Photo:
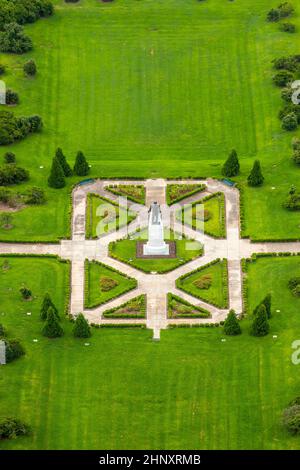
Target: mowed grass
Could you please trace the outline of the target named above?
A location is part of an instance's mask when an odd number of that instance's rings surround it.
[[[8,65],[8,73],[3,77],[9,86],[20,93],[21,104],[13,110],[18,114],[41,114],[45,124],[44,131],[10,147],[17,155],[18,163],[31,171],[31,185],[45,186],[56,146],[61,146],[72,164],[77,150],[83,150],[92,166],[91,175],[101,177],[129,176],[136,177],[220,176],[221,165],[231,148],[236,148],[241,159],[243,185],[255,157],[260,158],[266,178],[266,185],[260,190],[246,190],[246,208],[247,230],[252,237],[267,237],[299,236],[300,230],[295,215],[281,211],[280,203],[290,181],[297,182],[299,171],[289,162],[291,133],[282,132],[277,116],[281,103],[279,90],[272,85],[271,61],[274,57],[299,52],[299,34],[291,35],[280,32],[277,25],[265,23],[265,15],[271,6],[269,0],[254,0],[230,2],[215,0],[205,2],[174,0],[131,2],[124,0],[106,4],[97,0],[82,0],[79,4],[71,5],[60,0],[56,2],[56,15],[26,27],[26,32],[34,39],[34,50],[23,56],[0,54],[0,61]],[[0,239],[37,240],[55,240],[69,234],[69,191],[76,178],[71,178],[65,190],[47,190],[47,207],[28,208],[14,215],[14,228],[9,231],[0,230]],[[38,66],[38,77],[29,80],[23,76],[22,65],[28,57],[34,57]],[[269,185],[277,186],[278,198],[270,207]],[[299,15],[292,19],[300,27]],[[8,149],[3,147],[0,156]]]
[[[86,229],[86,238],[97,238],[105,234],[120,228],[128,224],[135,219],[136,213],[133,212],[119,206],[94,194],[89,194],[87,200]]]
[[[130,278],[106,266],[96,262],[90,262],[86,261],[85,276],[86,274],[85,283],[85,305],[88,309],[104,303],[136,287],[137,283],[135,279]],[[106,290],[107,285],[111,280],[113,284],[110,289]]]
[[[202,255],[203,251],[202,245],[198,242],[186,239],[178,240],[175,239],[176,247],[176,257],[172,258],[154,257],[156,258],[147,258],[137,257],[137,240],[122,239],[115,242],[111,242],[109,246],[110,254],[111,256],[135,267],[145,272],[159,272],[161,273],[170,271],[181,265],[182,265]],[[143,237],[142,239],[145,244],[147,242],[147,238]],[[174,240],[174,234],[171,233],[171,239]]]
[[[201,269],[187,276],[178,279],[176,282],[178,288],[192,295],[209,303],[211,303],[221,308],[226,308],[228,301],[228,291],[224,283],[224,275],[227,279],[227,265],[224,260],[221,260],[214,264],[205,266]],[[210,285],[208,288],[200,288],[196,283],[205,277],[209,277]]]
[[[254,338],[248,335],[248,321],[242,321],[243,335],[235,338],[227,337],[226,342],[221,342],[222,330],[213,328],[177,329],[162,331],[161,342],[152,342],[150,331],[123,329],[95,329],[89,346],[84,346],[85,340],[74,339],[71,334],[72,324],[63,319],[64,337],[56,340],[50,340],[40,335],[42,323],[38,316],[38,301],[31,302],[32,317],[26,316],[27,307],[19,300],[18,287],[25,280],[39,300],[50,285],[53,298],[61,311],[64,305],[66,266],[54,260],[32,258],[11,260],[12,269],[1,276],[1,322],[7,326],[10,335],[19,337],[26,348],[26,356],[1,368],[1,387],[0,416],[17,416],[32,425],[33,432],[30,437],[0,442],[1,449],[207,449],[300,449],[299,439],[289,436],[279,423],[282,410],[290,400],[299,395],[299,367],[291,364],[291,342],[299,338],[297,332],[300,326],[299,299],[294,298],[286,288],[286,282],[291,275],[299,275],[299,257],[259,260],[249,267],[249,298],[251,309],[271,289],[273,296],[273,310],[280,309],[280,314],[274,313],[271,323],[271,333],[267,338]],[[273,340],[272,334],[277,334],[279,339]],[[35,337],[39,343],[32,343]]]

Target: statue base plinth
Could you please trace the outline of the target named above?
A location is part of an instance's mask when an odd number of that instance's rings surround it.
[[[166,246],[158,247],[156,247],[162,251],[158,251],[154,254],[153,251],[149,253],[147,249],[148,249],[147,242],[139,241],[137,241],[136,246],[136,257],[139,258],[151,259],[152,258],[176,258],[176,242],[174,241],[169,241],[165,242]],[[151,251],[153,247],[151,246]]]

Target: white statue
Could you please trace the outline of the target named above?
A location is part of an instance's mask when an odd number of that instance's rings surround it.
[[[164,240],[164,231],[160,207],[157,202],[152,202],[149,210],[148,233],[148,241],[143,247],[143,255],[155,255],[153,256],[165,255],[163,256],[169,255],[169,246]]]

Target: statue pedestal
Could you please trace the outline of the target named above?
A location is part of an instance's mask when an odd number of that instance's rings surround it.
[[[161,255],[168,256],[169,254],[169,245],[164,242],[162,243],[158,243],[156,246],[152,241],[151,243],[147,242],[143,247],[143,254],[146,256],[156,256]]]

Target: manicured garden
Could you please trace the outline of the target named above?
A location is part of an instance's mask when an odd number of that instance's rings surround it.
[[[210,313],[206,310],[200,307],[193,305],[179,297],[173,294],[169,293],[168,296],[168,318],[210,318]]]
[[[190,208],[185,208],[184,211],[179,211],[177,217],[178,219],[182,218],[186,224],[191,226],[193,229],[202,231],[204,228],[204,233],[216,238],[226,238],[225,205],[224,193],[215,193],[193,203]]]
[[[168,184],[166,190],[166,195],[167,203],[170,205],[180,201],[185,198],[193,195],[199,192],[201,192],[205,190],[206,186],[203,184]]]
[[[110,185],[106,187],[105,188],[105,189],[114,194],[119,196],[126,197],[130,201],[140,204],[144,205],[145,203],[145,186],[136,184],[137,185],[132,185],[128,184],[128,185],[121,184],[119,185]]]
[[[131,239],[123,239],[115,242],[111,242],[109,246],[109,252],[110,256],[145,272],[156,272],[161,273],[170,271],[203,254],[203,249],[200,243],[186,239],[178,240],[175,237],[176,247],[176,258],[170,258],[157,257],[151,258],[141,258],[137,257],[137,241],[140,240],[147,241],[147,238],[141,235],[145,232],[141,232],[139,238]],[[174,240],[174,235],[171,231],[169,238],[166,241]],[[189,246],[190,243],[193,246]]]
[[[180,289],[197,298],[201,299],[218,307],[225,308],[228,306],[228,285],[227,264],[227,260],[217,260],[209,264],[201,267],[194,271],[183,276],[176,281],[176,286]]]
[[[87,261],[85,263],[85,307],[88,308],[96,307],[133,289],[137,286],[137,281],[107,266],[95,261],[91,262]]]
[[[86,238],[97,238],[104,234],[114,231],[128,224],[136,218],[134,212],[121,207],[112,201],[94,194],[89,194],[87,198],[86,221]]]
[[[111,318],[118,319],[133,318],[131,319],[142,318],[146,318],[146,295],[141,295],[134,298],[125,303],[118,307],[111,309],[107,310],[103,313],[103,317],[109,319]]]
[[[299,394],[299,367],[291,363],[291,344],[296,338],[300,327],[299,300],[288,291],[287,284],[290,275],[299,275],[299,257],[259,259],[250,265],[248,275],[250,311],[271,290],[273,298],[273,313],[271,323],[271,334],[263,338],[254,338],[248,334],[248,320],[242,320],[242,336],[226,338],[226,342],[222,342],[222,328],[180,328],[162,332],[160,343],[151,341],[151,331],[106,328],[93,330],[88,347],[85,340],[75,339],[71,334],[72,324],[62,318],[65,334],[62,338],[50,340],[40,334],[42,323],[39,318],[39,303],[48,288],[60,311],[64,308],[66,290],[62,289],[67,277],[66,265],[50,259],[10,259],[11,269],[1,274],[1,321],[13,335],[21,339],[26,350],[26,355],[1,369],[1,387],[0,416],[15,415],[32,427],[31,436],[0,442],[1,449],[73,449],[188,448],[265,449],[300,449],[298,438],[290,436],[280,423],[282,411],[293,398]],[[24,305],[19,296],[18,288],[24,282],[30,286],[37,299]],[[27,276],[33,266],[35,275]],[[126,383],[126,400],[124,396],[124,383]],[[26,315],[26,311],[33,311],[31,316]]]

